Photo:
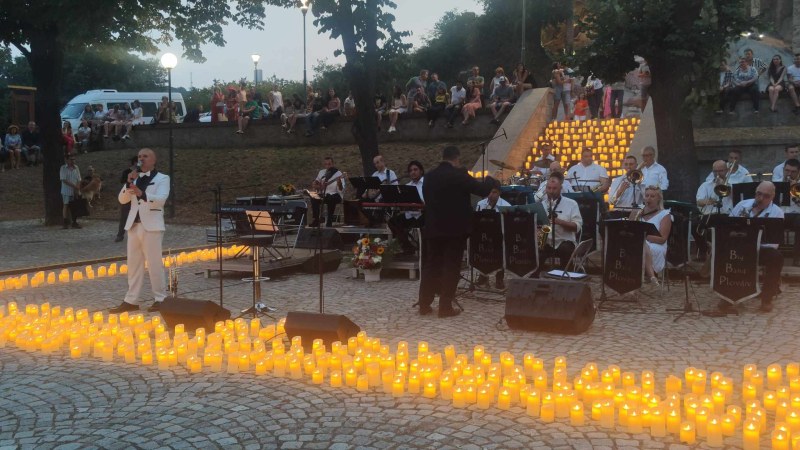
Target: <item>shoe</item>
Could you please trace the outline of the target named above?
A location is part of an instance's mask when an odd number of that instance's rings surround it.
[[[431,128],[433,127],[433,121],[429,121],[428,123],[428,127]]]
[[[241,130],[237,130],[236,133],[239,134],[243,134],[245,133]]]
[[[759,110],[754,110],[753,113],[755,114],[759,114]]]
[[[734,115],[735,113],[734,111],[730,111],[729,110],[728,115]]]
[[[497,279],[495,283],[495,288],[499,290],[504,290],[506,287],[503,279]]]
[[[129,140],[130,138],[131,137],[127,134],[126,134],[122,136],[122,140]]]
[[[650,283],[655,285],[656,287],[660,286],[660,285],[659,281],[657,277],[653,276],[654,277],[650,277],[649,281]]]
[[[432,314],[433,310],[430,306],[424,306],[420,305],[419,310],[419,315],[422,316],[428,315]]]
[[[115,239],[115,242],[122,242],[124,239],[124,235],[117,235]]]
[[[461,312],[460,310],[449,308],[451,309],[439,309],[438,314],[437,314],[439,318],[443,318],[452,317],[458,316]]]
[[[724,111],[720,109],[720,110],[715,111],[715,114],[723,114]]]
[[[103,139],[104,138],[106,139],[110,137],[107,135],[103,135]]]
[[[392,133],[396,132],[396,128],[394,126],[390,126],[388,130],[389,133]]]
[[[137,305],[131,304],[123,301],[119,306],[110,309],[108,313],[115,314],[120,314],[126,312],[139,310],[141,308]]]
[[[160,311],[161,303],[163,302],[154,302],[151,306],[147,308],[147,312],[158,312]]]
[[[83,227],[76,222],[72,222],[71,227],[74,229],[80,229]]]
[[[70,223],[68,219],[64,219],[62,229],[69,229],[70,225]]]

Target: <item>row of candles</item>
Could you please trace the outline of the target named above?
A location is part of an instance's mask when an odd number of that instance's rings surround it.
[[[80,280],[110,277],[127,274],[127,264],[110,263],[106,265],[87,265],[80,269],[62,269],[58,271],[39,271],[34,273],[8,277],[0,280],[0,292],[18,289],[33,288],[60,283],[76,282]],[[165,267],[179,266],[200,261],[212,261],[217,259],[217,248],[211,249],[201,249],[163,257]],[[223,258],[233,256],[243,250],[243,246],[235,245],[228,247],[222,247]]]
[[[456,407],[513,409],[548,423],[562,418],[574,426],[582,426],[592,419],[605,429],[619,429],[635,435],[648,431],[652,437],[674,437],[690,445],[704,440],[709,447],[723,447],[725,437],[740,436],[744,450],[760,449],[761,440],[770,440],[773,449],[800,449],[800,363],[770,364],[764,372],[751,363],[743,367],[741,388],[736,390],[733,379],[723,374],[690,367],[680,376],[670,374],[659,384],[653,371],[627,372],[614,364],[602,369],[595,363],[587,363],[569,379],[566,356],[555,357],[549,372],[543,360],[527,352],[519,362],[509,351],[492,356],[482,345],[475,345],[470,354],[456,352],[452,344],[435,353],[426,342],[418,342],[414,359],[408,342],[400,341],[393,352],[389,346],[363,332],[345,342],[332,342],[327,348],[321,340],[315,340],[307,354],[299,336],[291,337],[288,349],[283,338],[284,320],[264,327],[258,319],[217,322],[212,333],[198,328],[191,337],[181,324],[175,326],[172,335],[159,317],[146,318],[141,314],[103,314],[48,305],[26,305],[23,311],[13,302],[0,308],[0,348],[12,344],[25,351],[51,353],[68,351],[72,358],[93,357],[108,361],[121,361],[169,370],[182,365],[189,373],[214,372],[237,373],[241,372],[309,380],[312,384],[354,388],[360,392],[379,390],[394,397],[410,395],[444,399]]]

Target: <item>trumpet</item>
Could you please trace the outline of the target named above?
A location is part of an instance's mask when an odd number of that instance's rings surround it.
[[[548,225],[544,225],[539,229],[537,237],[539,248],[542,248],[546,243],[547,239],[549,235],[552,231],[552,227]]]

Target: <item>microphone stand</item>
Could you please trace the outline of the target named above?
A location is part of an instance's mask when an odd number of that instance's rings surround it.
[[[214,194],[214,199],[216,211],[215,226],[216,224],[216,234],[217,238],[216,240],[217,256],[219,267],[219,304],[222,309],[223,305],[223,268],[222,245],[222,234],[221,211],[222,206],[221,195],[222,190],[220,182],[211,190]]]
[[[488,144],[497,139],[501,137],[507,138],[506,132],[504,128],[499,128],[502,130],[502,134],[495,136],[487,141],[481,142],[478,144],[481,148],[481,178],[485,180],[485,175],[486,169],[485,169],[487,161],[487,148]]]

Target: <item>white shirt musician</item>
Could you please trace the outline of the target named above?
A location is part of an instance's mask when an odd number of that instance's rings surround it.
[[[327,208],[326,221],[326,227],[332,226],[336,204],[341,203],[344,184],[345,174],[335,168],[333,159],[330,157],[325,157],[323,161],[323,169],[319,171],[314,184],[322,193],[321,198],[311,198],[311,203],[314,220],[310,226],[315,226],[319,225],[321,204],[324,202]]]
[[[413,228],[420,228],[423,224],[423,217],[422,211],[406,211],[402,214],[396,214],[387,222],[393,236],[399,241],[405,255],[413,255],[416,249],[409,236],[409,231]],[[419,161],[410,161],[406,169],[411,180],[407,185],[416,187],[420,198],[424,201],[423,191],[424,175],[424,169],[422,165]]]
[[[773,169],[772,176],[772,182],[781,182],[785,180],[784,175],[784,169],[786,162],[790,159],[800,159],[800,147],[796,144],[792,144],[784,148],[786,157],[785,161],[779,164]]]
[[[381,184],[391,185],[395,185],[399,184],[399,180],[395,172],[387,168],[384,161],[382,156],[378,155],[373,158],[373,163],[376,167],[376,171],[371,176],[376,177],[381,181]]]
[[[713,191],[715,187],[723,182],[725,175],[729,169],[723,160],[718,160],[713,165],[712,173],[716,176],[710,181],[706,181],[699,186],[696,196],[696,202],[703,215],[711,214],[718,212],[716,206],[721,198]],[[724,214],[729,214],[733,207],[731,196],[723,197],[720,208],[719,213]]]
[[[535,162],[534,167],[531,168],[531,175],[539,175],[546,179],[549,175],[550,171],[549,166],[555,161],[555,157],[552,153],[551,144],[547,143],[543,143],[540,149],[542,154]],[[548,167],[538,167],[536,163],[543,165],[545,161],[548,165]]]
[[[583,223],[579,207],[576,201],[561,195],[561,190],[563,181],[561,173],[554,173],[547,179],[546,190],[546,195],[542,202],[543,207],[551,218],[549,225],[554,229],[550,230],[554,235],[547,238],[544,246],[539,249],[540,262],[537,275],[547,258],[554,254],[559,258],[560,268],[564,269],[577,245],[577,234]],[[555,248],[553,248],[553,236],[555,240]]]
[[[581,162],[570,168],[567,174],[567,179],[572,185],[573,189],[580,192],[585,187],[593,191],[598,191],[604,193],[608,191],[610,185],[607,170],[594,162],[591,148],[583,148],[581,155]]]
[[[424,173],[421,164],[415,161],[409,164],[409,168],[408,172],[412,179],[406,185],[416,187],[420,198],[424,203],[423,189],[424,177],[422,174]],[[408,219],[414,218],[419,219],[422,215],[422,211],[406,211],[404,216]],[[417,163],[419,165],[411,164],[413,163]]]
[[[728,180],[727,184],[735,184],[753,182],[753,178],[749,175],[749,171],[745,167],[741,165],[741,150],[732,150],[729,152],[728,165],[729,169],[733,165],[738,163],[738,168],[728,176]],[[706,181],[712,181],[715,176],[713,171],[707,176]]]
[[[670,210],[663,209],[663,193],[657,186],[647,186],[645,190],[643,211],[639,214],[639,220],[648,222],[655,225],[659,233],[657,236],[646,236],[645,241],[645,275],[647,279],[654,284],[659,285],[655,274],[662,271],[666,263],[667,243],[671,231],[672,221]]]
[[[627,156],[623,161],[623,167],[626,171],[626,175],[619,176],[613,179],[609,191],[609,202],[616,208],[631,208],[635,203],[639,207],[644,204],[643,200],[644,196],[643,191],[646,185],[642,182],[635,186],[628,181],[627,177],[629,173],[637,167],[637,161],[635,157],[631,156]]]
[[[513,206],[505,200],[500,196],[501,193],[499,188],[493,188],[490,193],[486,198],[479,201],[476,205],[476,211],[491,210],[496,212],[500,212],[499,207]]]
[[[535,201],[540,202],[542,201],[546,194],[546,182],[544,182],[539,185],[537,192],[535,194]],[[563,174],[563,169],[558,161],[553,161],[550,165],[548,172],[552,174],[552,173],[557,172]],[[563,182],[562,185],[561,193],[570,193],[574,192],[570,183],[566,182]]]
[[[661,165],[655,161],[655,148],[648,146],[644,148],[642,153],[643,163],[641,170],[644,176],[642,184],[643,187],[652,186],[657,186],[663,191],[668,189],[669,183],[666,169]]]
[[[783,265],[783,256],[777,248],[777,244],[762,244],[759,253],[759,263],[765,267],[761,296],[761,310],[767,312],[771,311],[773,299],[780,293],[780,277]],[[773,201],[775,194],[775,187],[772,182],[764,181],[758,185],[754,199],[743,200],[736,205],[731,212],[730,217],[769,218],[784,218],[784,212]],[[727,302],[724,304],[720,303],[720,307],[727,307]]]

